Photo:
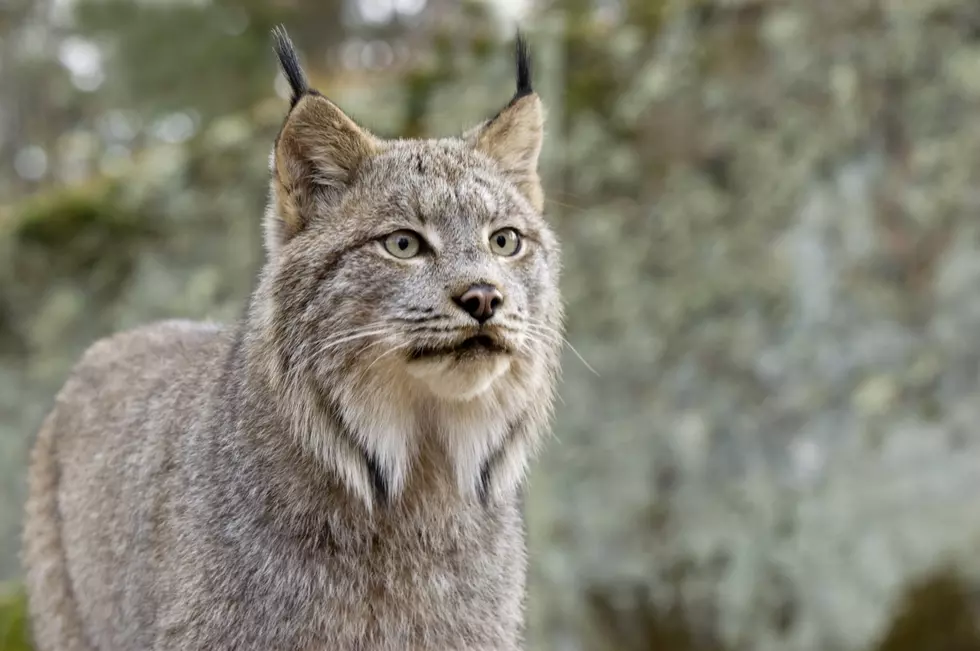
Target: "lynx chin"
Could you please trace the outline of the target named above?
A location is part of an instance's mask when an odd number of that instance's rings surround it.
[[[264,217],[266,260],[241,321],[233,326],[177,321],[151,324],[97,341],[75,366],[42,425],[31,458],[24,550],[31,619],[39,651],[512,651],[524,648],[525,546],[521,497],[527,465],[550,428],[563,334],[558,241],[542,215],[544,201],[538,171],[544,121],[541,100],[532,89],[529,50],[519,34],[516,49],[516,93],[496,116],[455,137],[421,140],[380,139],[309,85],[285,30],[275,30],[275,50],[293,96],[270,159],[270,201]]]

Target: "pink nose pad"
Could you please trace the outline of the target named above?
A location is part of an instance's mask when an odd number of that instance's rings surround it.
[[[453,298],[454,302],[479,322],[483,324],[492,317],[495,311],[503,302],[503,295],[495,287],[485,284],[476,284],[467,289],[464,293]]]

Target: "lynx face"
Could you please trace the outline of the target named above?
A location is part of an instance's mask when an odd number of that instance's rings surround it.
[[[282,319],[301,328],[293,337],[304,339],[315,375],[389,373],[395,370],[441,398],[468,399],[483,392],[518,365],[528,372],[553,348],[556,309],[557,245],[549,228],[526,199],[488,159],[463,142],[448,140],[422,143],[394,142],[365,162],[337,206],[313,218],[308,229],[279,250],[284,263],[278,274],[287,285],[307,268],[320,271],[309,275],[308,301],[284,304]]]
[[[299,91],[277,142],[272,162],[274,202],[266,219],[272,281],[280,298],[273,319],[299,356],[284,361],[292,371],[335,382],[338,372],[361,382],[374,374],[398,373],[439,398],[467,400],[481,394],[510,373],[542,372],[559,339],[558,243],[541,216],[542,202],[537,170],[543,122],[539,98],[530,91],[526,51],[520,47],[518,93],[501,114],[460,137],[435,140],[380,140],[358,125],[326,98],[306,88],[302,76],[290,80]],[[302,73],[288,61],[283,69],[298,76]]]
[[[290,406],[298,436],[311,436],[318,412],[350,429],[371,466],[376,465],[389,488],[401,486],[422,429],[438,432],[445,440],[464,484],[488,461],[517,427],[536,428],[550,407],[562,336],[558,242],[542,216],[543,197],[537,169],[543,134],[542,102],[531,90],[527,52],[518,41],[518,91],[508,105],[493,118],[456,137],[426,140],[382,140],[357,124],[332,102],[308,87],[288,42],[280,42],[280,59],[295,94],[271,158],[271,199],[265,220],[268,258],[253,315],[261,335],[256,350],[267,369],[271,384]],[[522,473],[524,454],[499,460],[515,478]],[[359,472],[349,480],[365,483]]]

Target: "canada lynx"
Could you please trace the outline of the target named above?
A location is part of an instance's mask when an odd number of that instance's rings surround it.
[[[245,315],[235,327],[177,321],[155,323],[96,342],[76,365],[39,432],[31,460],[24,557],[36,644],[41,651],[293,651],[516,650],[524,645],[525,545],[520,495],[527,463],[550,426],[562,335],[558,242],[543,218],[543,196],[537,169],[543,134],[542,102],[532,90],[528,53],[522,37],[517,40],[517,93],[499,114],[456,138],[386,141],[366,131],[307,83],[287,35],[276,31],[276,51],[292,90],[291,106],[272,151],[270,199],[264,222],[267,258]]]

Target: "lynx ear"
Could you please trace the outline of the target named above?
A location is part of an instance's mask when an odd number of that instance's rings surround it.
[[[512,181],[539,212],[543,209],[543,193],[538,172],[539,159],[544,137],[544,114],[540,97],[532,90],[531,77],[531,62],[527,44],[522,35],[518,34],[516,45],[517,91],[511,101],[497,116],[464,134],[464,138],[476,149],[496,161],[503,173]]]
[[[338,202],[363,162],[378,150],[378,141],[373,135],[360,127],[338,107],[315,90],[309,88],[293,47],[282,28],[275,31],[277,53],[283,73],[289,82],[292,93],[290,111],[276,141],[272,163],[275,214],[268,215],[266,228],[267,244],[273,250],[304,229],[312,218]]]

